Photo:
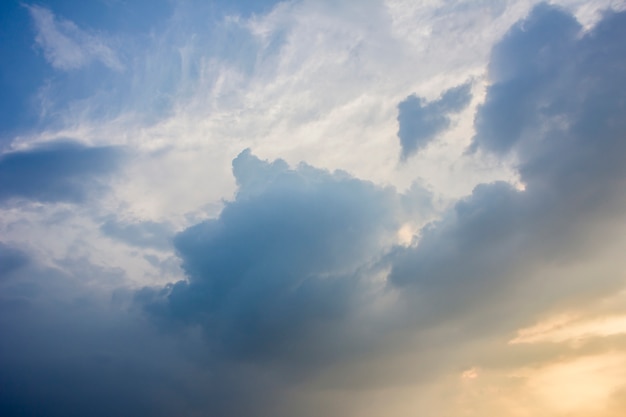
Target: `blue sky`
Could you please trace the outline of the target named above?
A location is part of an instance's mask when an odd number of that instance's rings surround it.
[[[510,1],[284,1],[104,0],[85,2],[70,1],[4,2],[0,8],[0,89],[0,340],[0,416],[385,416],[621,417],[626,409],[626,286],[623,254],[626,196],[626,4],[609,0]]]

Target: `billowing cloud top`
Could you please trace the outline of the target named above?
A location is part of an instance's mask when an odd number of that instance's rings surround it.
[[[212,350],[228,357],[256,359],[269,357],[273,360],[301,360],[305,351],[310,360],[324,340],[324,332],[344,317],[365,294],[361,293],[385,247],[391,243],[398,227],[399,199],[393,190],[380,188],[340,172],[330,173],[303,164],[293,171],[282,159],[271,163],[257,159],[246,149],[233,162],[233,170],[239,187],[236,199],[226,205],[217,219],[205,221],[181,232],[174,241],[188,279],[159,290],[144,289],[138,294],[147,309],[159,318],[186,323],[198,323],[203,327]]]

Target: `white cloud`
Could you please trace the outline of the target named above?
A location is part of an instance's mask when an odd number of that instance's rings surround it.
[[[27,7],[33,19],[37,33],[35,40],[37,44],[43,51],[45,58],[54,68],[66,71],[80,69],[95,61],[99,61],[110,69],[117,71],[124,71],[124,66],[114,50],[104,38],[84,31],[71,21],[55,16],[50,10],[40,6],[31,5]]]

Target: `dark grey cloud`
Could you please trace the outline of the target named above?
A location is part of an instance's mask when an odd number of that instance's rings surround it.
[[[536,142],[547,135],[542,129],[553,129],[557,134],[560,129],[576,123],[582,129],[607,122],[606,118],[613,113],[623,99],[624,87],[616,82],[621,80],[621,67],[624,55],[623,32],[618,23],[623,18],[621,13],[607,12],[602,20],[592,31],[583,34],[581,26],[573,16],[553,6],[543,4],[534,8],[530,16],[522,22],[517,23],[494,49],[489,67],[490,85],[487,92],[487,97],[476,116],[477,133],[474,139],[473,149],[481,148],[497,154],[505,154],[515,149],[522,157],[527,151],[534,155],[537,145],[545,149],[545,145]],[[569,129],[569,133],[580,140],[569,140],[573,144],[581,142],[580,138],[590,146],[596,143],[589,139],[590,130]]]
[[[440,221],[424,229],[418,247],[396,251],[390,278],[392,283],[418,299],[423,321],[453,320],[474,321],[475,326],[493,331],[500,327],[514,328],[516,320],[527,319],[537,312],[592,294],[605,293],[621,284],[618,259],[606,260],[595,265],[597,277],[592,280],[573,271],[568,274],[556,273],[568,265],[601,259],[604,249],[616,244],[622,229],[626,199],[626,120],[623,116],[626,109],[626,13],[607,12],[595,28],[586,33],[570,14],[556,7],[543,4],[536,7],[525,20],[515,25],[494,49],[489,72],[494,83],[488,88],[484,105],[478,109],[473,150],[504,155],[513,154],[525,189],[521,191],[506,183],[482,184],[461,201]],[[553,268],[549,281],[539,281],[545,268]],[[477,329],[465,323],[468,332]]]
[[[398,135],[401,146],[401,159],[405,160],[425,147],[441,133],[450,126],[450,115],[459,112],[465,108],[471,100],[471,84],[467,83],[450,89],[446,91],[436,100],[428,102],[423,98],[414,95],[410,95],[398,105],[398,118],[399,128]]]
[[[0,355],[0,415],[9,417],[26,416],[81,416],[87,414],[97,416],[145,416],[196,415],[193,409],[207,407],[199,392],[199,386],[215,386],[214,382],[200,371],[194,372],[198,365],[197,361],[191,361],[172,339],[160,336],[138,316],[111,301],[108,297],[89,288],[85,281],[106,281],[118,273],[85,264],[71,271],[47,268],[34,262],[13,273],[10,280],[0,281]],[[194,350],[192,341],[179,336],[179,343],[189,350]]]
[[[309,355],[310,360],[316,359],[312,354],[324,341],[322,334],[345,317],[361,294],[360,277],[380,255],[381,248],[397,229],[398,199],[394,190],[381,188],[339,172],[331,173],[303,164],[292,170],[281,160],[270,163],[257,159],[246,150],[232,162],[239,189],[236,199],[226,205],[218,218],[198,224],[177,235],[174,241],[188,279],[162,289],[146,289],[138,295],[148,310],[161,319],[203,326],[213,351],[228,358],[287,360]]]
[[[14,271],[8,278],[0,281],[0,413],[5,417],[42,416],[61,417],[96,416],[186,416],[190,417],[244,415],[271,416],[263,410],[257,414],[253,407],[269,408],[266,392],[273,389],[275,383],[270,376],[255,375],[244,367],[224,369],[207,355],[205,340],[193,329],[169,335],[160,331],[130,304],[132,291],[124,287],[109,291],[103,289],[109,283],[119,281],[120,269],[93,265],[87,260],[62,259],[55,268],[41,265],[31,253],[31,262]],[[248,381],[263,384],[250,390]]]
[[[74,142],[66,141],[45,144],[36,148],[23,151],[8,152],[0,156],[0,202],[23,199],[44,202],[80,202],[93,192],[101,190],[103,185],[99,180],[116,169],[122,155],[121,149],[114,147],[88,147]]]

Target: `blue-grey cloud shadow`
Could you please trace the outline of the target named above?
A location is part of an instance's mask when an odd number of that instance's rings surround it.
[[[313,336],[324,326],[330,328],[336,323],[340,323],[359,294],[359,271],[378,255],[380,239],[395,230],[394,212],[397,203],[395,191],[352,178],[344,173],[331,173],[304,165],[291,170],[282,159],[271,163],[261,161],[245,150],[233,162],[233,170],[240,188],[234,201],[227,203],[219,217],[193,226],[176,236],[174,241],[188,279],[163,288],[147,288],[137,294],[139,301],[157,318],[179,324],[198,324],[204,328],[213,351],[217,354],[239,359],[292,359],[316,350],[320,345]]]
[[[94,192],[103,190],[105,177],[114,172],[120,163],[123,153],[120,148],[108,146],[104,147],[88,147],[75,142],[66,141],[50,143],[28,150],[11,152],[0,155],[0,202],[5,202],[13,200],[28,200],[51,203],[58,202],[67,202],[78,203],[83,201]]]

